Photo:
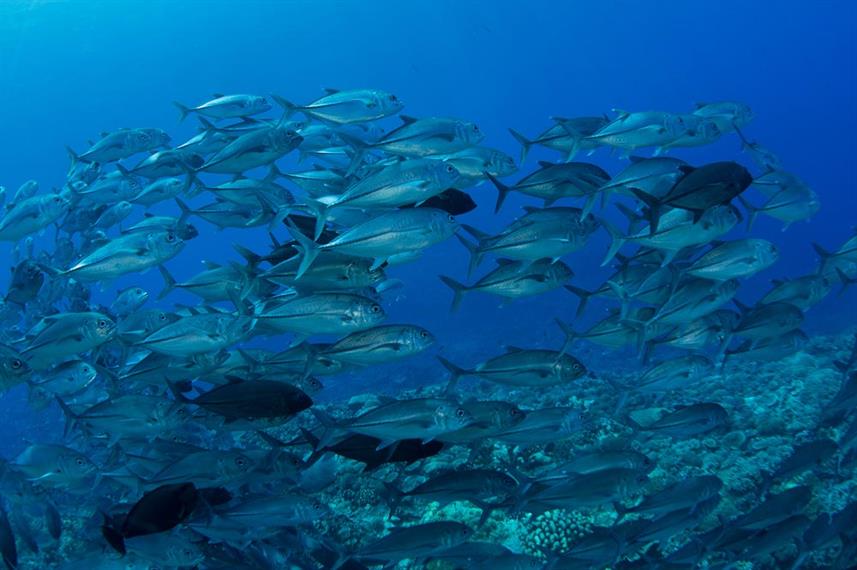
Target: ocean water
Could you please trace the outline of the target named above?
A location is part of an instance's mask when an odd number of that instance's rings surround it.
[[[786,170],[800,177],[817,193],[822,206],[817,214],[782,231],[782,222],[761,215],[748,235],[745,219],[723,239],[751,236],[771,240],[781,252],[775,265],[743,282],[736,298],[751,306],[768,290],[772,279],[787,279],[816,272],[819,261],[812,242],[832,251],[852,237],[857,219],[857,141],[857,3],[847,1],[701,2],[397,1],[35,1],[0,1],[0,183],[7,188],[6,201],[25,180],[37,180],[43,193],[65,185],[69,160],[65,145],[81,153],[103,133],[126,127],[159,127],[170,133],[174,145],[188,139],[199,127],[193,116],[181,122],[173,100],[194,106],[219,93],[278,94],[298,103],[311,102],[326,89],[376,88],[398,95],[408,116],[453,116],[478,123],[487,144],[519,160],[520,148],[508,128],[534,137],[552,124],[551,117],[615,116],[614,110],[690,113],[698,102],[733,100],[748,104],[755,116],[742,132],[776,153]],[[404,285],[382,295],[388,323],[413,323],[432,331],[436,345],[410,359],[330,377],[317,401],[335,403],[365,392],[399,397],[406,391],[446,382],[437,354],[466,366],[486,360],[509,346],[560,349],[564,338],[555,318],[584,331],[617,303],[594,298],[582,318],[575,318],[578,299],[563,289],[507,303],[492,295],[468,294],[457,313],[448,311],[453,294],[437,277],[444,274],[467,283],[468,253],[454,238],[426,250],[417,261],[391,268],[388,273]],[[31,442],[61,441],[63,420],[57,405],[36,411],[29,406],[25,384],[0,394],[0,456],[11,460]],[[202,261],[241,262],[233,243],[264,253],[271,245],[266,227],[222,230],[195,218],[200,234],[166,267],[182,281],[203,269]],[[827,368],[848,349],[841,337],[857,324],[857,289],[838,286],[807,314],[802,328]],[[513,192],[495,215],[496,189],[487,182],[466,190],[479,206],[459,220],[488,233],[498,232],[539,201]],[[164,284],[158,270],[93,284],[93,304],[109,305],[118,290],[137,284],[151,293],[147,308],[200,304],[199,299],[180,290],[156,301]],[[637,375],[642,368],[633,345],[614,351],[579,340],[570,351],[597,375]],[[575,274],[572,284],[587,289],[599,287],[612,271],[600,265],[609,244],[607,232],[599,229],[583,249],[564,258]],[[732,159],[762,175],[733,132],[713,144],[668,152],[695,165]],[[601,148],[575,158],[597,164],[613,176],[629,163],[620,153]],[[535,146],[507,184],[538,168],[538,160],[561,160],[556,152]],[[289,335],[248,340],[241,346],[280,350],[288,346]],[[818,364],[777,364],[780,375],[821,373]],[[286,173],[313,163],[292,153],[276,163]],[[721,385],[747,383],[754,377],[744,369],[720,377]],[[35,236],[35,250],[52,252],[54,229]],[[0,267],[14,265],[14,243],[1,242]],[[624,228],[624,218],[609,206],[598,214]],[[171,200],[151,208],[153,213],[179,215]],[[825,350],[825,339],[840,338],[839,354]],[[0,291],[9,288],[9,273],[0,272]],[[399,124],[394,116],[378,123],[388,130]],[[143,209],[137,206],[126,224],[143,218]],[[275,227],[277,238],[288,240],[286,227]],[[517,394],[523,403],[544,394]],[[650,157],[651,147],[632,153]],[[781,438],[796,436],[782,428]],[[580,205],[565,199],[558,205]]]

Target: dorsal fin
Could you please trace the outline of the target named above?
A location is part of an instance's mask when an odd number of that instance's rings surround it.
[[[339,91],[341,90],[333,88],[329,88],[325,87],[327,88],[323,88],[323,90],[326,94],[331,95],[341,92]]]
[[[540,160],[538,163],[540,167],[544,168],[548,168],[556,165],[556,163],[544,160]]]
[[[412,116],[408,115],[401,114],[399,117],[405,126],[413,123],[417,121],[418,119]]]
[[[226,96],[222,93],[213,93],[213,98],[217,99]]]
[[[633,155],[635,156],[630,156],[628,157],[630,162],[633,163],[637,163],[647,159],[644,157],[637,156]]]
[[[523,352],[525,349],[516,346],[510,345],[506,345],[504,348],[507,354],[509,354]]]

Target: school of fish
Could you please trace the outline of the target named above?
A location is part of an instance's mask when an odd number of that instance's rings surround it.
[[[759,215],[790,224],[810,219],[819,209],[819,197],[803,180],[785,170],[776,155],[744,135],[754,113],[742,102],[706,102],[687,112],[615,112],[610,116],[557,118],[535,137],[510,130],[522,151],[517,159],[485,145],[479,125],[459,118],[407,116],[400,98],[383,90],[329,90],[315,101],[300,105],[277,95],[218,94],[195,107],[176,103],[182,120],[198,120],[198,134],[179,145],[159,128],[125,128],[103,134],[83,152],[73,151],[64,187],[46,192],[32,179],[1,198],[0,239],[16,261],[0,309],[0,392],[25,385],[34,414],[58,406],[67,421],[62,438],[34,443],[0,463],[0,551],[5,567],[86,569],[391,568],[510,569],[816,567],[821,552],[830,568],[848,568],[857,558],[857,501],[838,511],[806,514],[814,490],[793,480],[810,472],[843,478],[853,472],[857,447],[857,349],[836,364],[841,382],[812,435],[777,466],[757,473],[752,509],[730,518],[718,511],[724,484],[715,468],[654,488],[649,477],[661,458],[641,453],[639,441],[719,438],[739,427],[732,411],[714,399],[686,400],[693,387],[738,360],[772,361],[793,354],[809,341],[801,328],[805,313],[829,294],[857,282],[857,234],[843,244],[814,244],[820,265],[803,276],[777,276],[769,292],[750,306],[738,301],[742,280],[777,267],[778,247],[750,233]],[[469,258],[467,283],[442,274],[454,312],[476,291],[510,301],[565,288],[579,318],[594,296],[613,303],[605,317],[586,330],[565,318],[544,324],[554,346],[507,346],[483,362],[450,357],[433,333],[417,323],[388,322],[385,295],[418,285],[387,276],[393,265],[416,262],[429,247],[458,240]],[[382,366],[428,350],[437,351],[436,380],[393,398],[368,394],[349,402],[315,403],[343,372]],[[543,543],[526,552],[492,541],[485,529],[504,520],[542,516],[553,511],[606,513],[610,523],[598,524],[561,549]],[[219,227],[270,232],[269,252],[235,244],[241,263],[214,252],[200,273],[181,279],[184,245]],[[632,351],[641,360],[638,373],[619,379],[574,356],[578,341]],[[611,240],[602,262],[614,272],[600,287],[587,289],[573,282],[582,269],[573,259],[599,230]],[[478,206],[500,212],[512,192],[534,199],[507,228],[492,234],[458,219]],[[733,136],[753,163],[750,169],[734,159],[694,165],[672,156],[675,149],[709,144]],[[338,530],[362,513],[342,511],[345,491],[380,511],[373,534],[343,542]],[[419,512],[430,503],[467,503],[479,513],[474,519],[420,520]],[[157,293],[135,285],[113,293],[113,279],[158,271],[166,285]],[[593,436],[607,424],[622,437],[560,455],[559,443]],[[620,153],[614,174],[584,159],[594,152]],[[581,386],[596,387],[600,404],[585,408],[571,402]],[[536,145],[558,152],[556,161],[527,164],[527,155]],[[565,394],[534,409],[521,394]],[[194,306],[167,304],[174,291],[198,297]],[[246,346],[255,338],[273,339],[278,351]],[[107,307],[91,300],[98,287],[114,296]],[[661,411],[655,418],[635,413],[654,401]],[[168,205],[175,215],[149,214],[149,208]],[[493,206],[484,197],[492,185],[498,192]],[[746,224],[742,238],[723,237]],[[550,462],[530,461],[534,449]]]

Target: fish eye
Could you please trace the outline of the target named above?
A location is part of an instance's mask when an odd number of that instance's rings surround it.
[[[474,124],[472,127],[473,132],[479,132],[479,128],[478,126]]]
[[[461,408],[458,408],[456,411],[456,416],[459,418],[464,418],[466,414],[465,410]]]
[[[371,309],[372,312],[377,314],[378,313],[381,311],[381,307],[378,305],[373,305]]]
[[[175,234],[171,232],[169,232],[166,237],[166,241],[169,243],[171,243],[175,242],[176,238]]]
[[[398,100],[396,96],[397,95],[390,94],[388,97],[388,98],[391,102],[395,102]]]
[[[59,196],[57,196],[53,198],[53,202],[56,203],[61,203],[62,200],[61,199]]]
[[[428,332],[424,330],[423,331],[419,331],[421,332],[419,333],[421,338],[428,338]]]
[[[321,510],[322,508],[322,504],[319,500],[315,500],[312,504],[312,508],[316,510]]]
[[[77,458],[76,460],[76,464],[79,466],[83,466],[84,464],[84,460],[81,458]]]
[[[159,320],[164,321],[168,320],[167,319],[167,317],[165,313],[160,313],[159,316]]]
[[[453,215],[449,214],[447,217],[447,220],[450,222],[455,222],[455,219]]]
[[[105,328],[107,327],[107,323],[106,320],[101,319],[103,320],[99,320],[97,324],[98,328]]]
[[[18,369],[22,367],[23,366],[23,362],[19,359],[16,358],[11,361],[11,367],[14,369]]]
[[[143,290],[139,288],[135,290],[135,291],[137,295],[141,295],[143,294]]]
[[[451,165],[447,165],[446,170],[449,173],[453,173],[455,170],[453,166]]]
[[[511,416],[515,416],[519,415],[520,411],[519,409],[515,408],[511,408],[509,412],[509,413]]]
[[[243,457],[239,457],[235,459],[235,464],[240,467],[244,467],[246,463],[245,459]]]

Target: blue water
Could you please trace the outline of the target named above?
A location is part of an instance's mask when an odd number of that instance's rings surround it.
[[[506,130],[509,126],[533,136],[551,124],[549,117],[610,113],[612,109],[689,112],[697,101],[735,99],[749,104],[756,116],[745,132],[778,154],[787,169],[804,179],[820,195],[822,210],[810,221],[780,232],[780,222],[761,217],[752,234],[774,241],[785,254],[775,266],[742,287],[740,299],[755,302],[771,278],[810,274],[817,263],[810,241],[833,248],[847,240],[857,219],[857,141],[857,2],[542,2],[460,1],[144,2],[81,1],[67,3],[12,0],[0,4],[0,182],[12,191],[26,179],[37,179],[43,188],[62,185],[68,162],[64,144],[81,151],[101,132],[123,127],[162,127],[179,143],[194,134],[194,120],[179,123],[173,100],[196,105],[216,93],[278,93],[300,103],[313,100],[325,88],[377,87],[399,95],[412,116],[457,116],[475,121],[487,135],[485,143],[517,157],[519,148]],[[451,294],[436,277],[441,273],[464,278],[467,252],[453,239],[427,252],[421,261],[390,272],[407,284],[386,303],[390,321],[424,325],[438,337],[440,350],[471,363],[506,344],[558,346],[562,338],[552,319],[573,317],[577,301],[562,290],[499,308],[496,297],[470,295],[456,315],[447,314]],[[260,251],[269,245],[265,230],[219,231],[201,221],[202,235],[167,265],[180,280],[198,272],[201,260],[239,259],[229,248],[234,241]],[[333,394],[436,382],[444,372],[430,354],[332,383]],[[857,291],[831,296],[809,313],[806,331],[835,332],[856,321]],[[490,232],[502,228],[533,200],[514,194],[498,216],[492,214],[495,190],[485,184],[472,193],[481,207],[461,220]],[[596,287],[607,274],[598,267],[608,242],[601,231],[586,250],[568,258],[579,286]],[[4,447],[18,448],[28,423],[49,421],[32,417],[19,390],[3,397],[3,409],[14,425],[4,427]],[[751,166],[732,133],[711,146],[673,152],[693,164],[731,158]],[[109,302],[116,290],[135,282],[155,293],[163,287],[157,271],[109,283],[96,297]],[[626,164],[602,148],[589,158],[614,174]],[[551,151],[534,150],[521,171],[531,171],[539,158],[556,159]],[[11,244],[0,244],[0,266],[10,264]],[[601,317],[605,305],[594,302],[587,319]],[[177,292],[169,302],[192,303],[197,300]],[[292,157],[280,162],[284,169],[295,165]],[[49,247],[51,231],[38,244]],[[177,211],[170,203],[159,211]]]

